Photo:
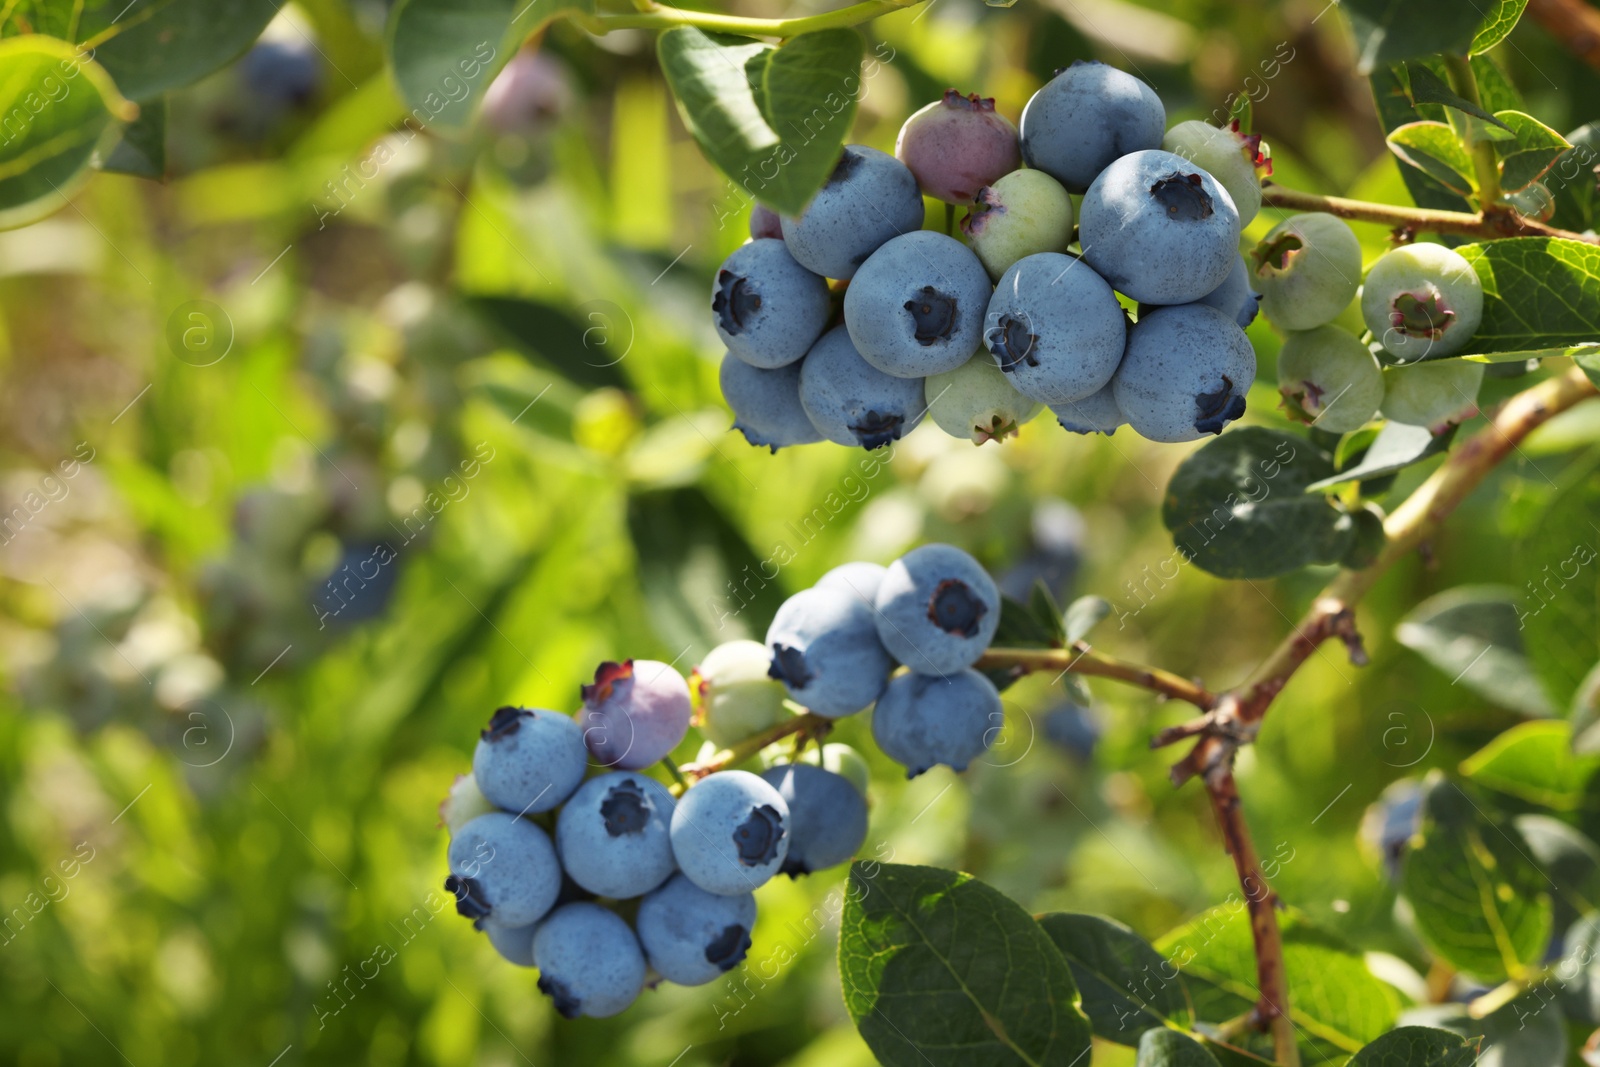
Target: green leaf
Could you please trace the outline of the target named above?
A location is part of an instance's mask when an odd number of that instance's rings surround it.
[[[1409,62],[1398,67],[1396,72],[1403,70],[1405,74],[1403,82],[1413,103],[1430,103],[1449,107],[1493,124],[1510,128],[1484,108],[1456,94],[1442,78],[1429,67],[1419,62]]]
[[[678,102],[683,121],[709,160],[752,196],[786,214],[798,215],[832,172],[853,121],[859,94],[863,41],[855,30],[837,29],[805,34],[775,48],[742,38],[711,34],[689,27],[677,27],[662,34],[657,44],[662,70]]]
[[[460,129],[468,125],[486,86],[511,58],[522,41],[550,21],[573,13],[593,14],[593,0],[400,0],[391,11],[386,42],[393,77],[412,118],[421,124]]]
[[[1412,99],[1403,68],[1384,66],[1373,71],[1369,79],[1373,91],[1374,101],[1386,132],[1392,131],[1405,125],[1438,116],[1425,114]],[[1426,173],[1408,165],[1400,165],[1399,172],[1413,200],[1418,206],[1432,209],[1464,211],[1471,210],[1472,206],[1466,198],[1450,190]],[[1433,106],[1429,111],[1438,112],[1442,110]]]
[[[1187,1028],[1192,1024],[1193,1011],[1181,971],[1170,960],[1126,926],[1106,917],[1082,914],[1049,913],[1038,920],[1067,961],[1082,998],[1082,1007],[1096,1036],[1124,1045],[1136,1045],[1145,1031],[1171,1024]]]
[[[1307,492],[1319,492],[1353,480],[1367,481],[1377,479],[1447,450],[1455,429],[1436,436],[1427,428],[1392,422],[1387,422],[1378,432],[1357,463],[1307,487]]]
[[[77,35],[128,98],[143,102],[194,83],[236,60],[251,47],[281,6],[273,0],[146,0],[131,10],[125,0],[98,0],[87,5]]]
[[[1547,989],[1534,989],[1482,1019],[1471,1018],[1464,1005],[1430,1005],[1407,1012],[1404,1020],[1409,1023],[1443,1028],[1482,1044],[1478,1058],[1472,1062],[1478,1067],[1565,1067],[1568,1045],[1564,1015]]]
[[[1489,51],[1507,37],[1512,31],[1522,15],[1528,0],[1492,0],[1481,25],[1470,44],[1469,55],[1475,55]]]
[[[1552,889],[1553,930],[1567,929],[1581,916],[1600,910],[1600,847],[1583,832],[1551,816],[1529,814],[1516,817],[1513,822],[1530,847],[1532,858],[1545,874]]]
[[[767,580],[753,590],[743,575],[764,574],[763,563],[741,533],[714,502],[698,487],[636,493],[629,498],[627,522],[638,559],[639,580],[650,619],[665,646],[675,653],[691,645],[700,653],[722,642],[763,632],[785,597],[781,585]]]
[[[1600,387],[1600,352],[1587,351],[1582,354],[1574,356],[1575,362],[1589,380]]]
[[[1544,874],[1530,861],[1527,843],[1511,823],[1491,818],[1460,788],[1435,773],[1428,779],[1421,828],[1404,865],[1400,890],[1413,909],[1418,934],[1431,951],[1462,971],[1486,983],[1500,982],[1512,975],[1523,975],[1544,951],[1551,932],[1552,907]]]
[[[1523,190],[1546,175],[1573,145],[1561,134],[1521,111],[1508,110],[1497,113],[1496,118],[1515,133],[1515,140],[1499,140],[1494,143],[1500,162],[1502,191],[1509,194]]]
[[[1052,614],[1046,617],[1037,616],[1033,607],[1001,595],[1001,616],[991,644],[998,647],[1011,648],[1052,648],[1061,646],[1060,621]],[[1002,691],[1017,681],[1023,675],[1017,669],[1003,668],[987,668],[982,672]]]
[[[1349,18],[1356,38],[1360,74],[1370,74],[1379,64],[1440,52],[1464,54],[1484,20],[1479,5],[1452,0],[1345,0],[1340,6]]]
[[[1568,929],[1564,941],[1564,955],[1556,970],[1556,985],[1562,1008],[1571,1018],[1588,1026],[1600,1026],[1600,914],[1589,914],[1578,920]]]
[[[1257,427],[1243,427],[1220,436],[1190,455],[1173,474],[1163,501],[1162,519],[1181,552],[1204,570],[1222,577],[1238,578],[1273,577],[1313,563],[1336,563],[1349,549],[1355,535],[1350,515],[1330,499],[1304,490],[1333,474],[1331,458],[1303,437]]]
[[[164,96],[143,103],[138,119],[123,128],[121,138],[109,152],[101,166],[102,170],[158,180],[164,177],[166,161],[165,142],[168,111],[168,102]]]
[[[577,309],[587,317],[575,320],[564,307],[529,299],[481,296],[467,298],[466,303],[503,339],[527,357],[580,386],[590,389],[608,387],[627,388],[629,384],[619,365],[631,340],[632,326],[623,310],[614,306]]]
[[[119,122],[134,118],[138,110],[123,98],[104,70],[92,60],[80,58],[78,49],[65,41],[39,34],[0,40],[0,116],[4,116],[0,147],[0,229],[23,226],[55,212],[88,177],[95,151],[115,139]]]
[[[1477,85],[1480,102],[1487,111],[1496,112],[1504,110],[1525,110],[1522,96],[1493,57],[1484,54],[1471,57],[1470,64]]]
[[[1569,723],[1559,720],[1542,720],[1520,724],[1503,732],[1481,750],[1464,760],[1461,766],[1462,774],[1483,786],[1554,810],[1571,811],[1577,808],[1589,780],[1600,766],[1600,758],[1576,756],[1571,750],[1571,728]]]
[[[1391,1027],[1399,1007],[1399,994],[1368,971],[1363,957],[1338,938],[1312,924],[1293,909],[1280,913],[1284,950],[1285,977],[1291,992],[1291,1015],[1303,1038],[1328,1055],[1350,1055]],[[1236,896],[1233,902],[1214,908],[1158,940],[1155,947],[1182,968],[1201,1018],[1220,1022],[1249,1010],[1258,997],[1256,960],[1247,907]],[[1207,996],[1195,980],[1214,985],[1216,991]],[[1315,1054],[1307,1062],[1319,1062]]]
[[[1397,625],[1396,638],[1453,679],[1451,684],[1461,684],[1500,705],[1530,716],[1551,716],[1555,711],[1529,662],[1521,635],[1521,614],[1515,601],[1515,591],[1507,586],[1461,586],[1436,595],[1419,604]]]
[[[1062,612],[1046,582],[1041,579],[1036,581],[1031,591],[1028,608],[1030,613],[1049,633],[1052,645],[1061,645],[1065,643],[1065,629]]]
[[[1529,659],[1554,703],[1567,707],[1600,655],[1600,532],[1594,524],[1600,513],[1600,451],[1592,450],[1560,474],[1560,482],[1547,493],[1512,550],[1512,574],[1522,582],[1524,637]]]
[[[936,868],[856,862],[851,868],[839,935],[839,971],[846,1007],[870,1050],[886,1067],[932,1067],[1016,1064],[1068,1067],[1086,1058],[1092,1041],[1089,1023],[1078,1008],[1078,996],[1068,965],[1041,926],[1019,905],[966,874]]]
[[[1565,347],[1600,340],[1600,246],[1564,239],[1529,237],[1462,245],[1456,249],[1471,263],[1484,287],[1484,314],[1471,346],[1474,353],[1514,352]]]
[[[1445,123],[1420,121],[1400,126],[1388,135],[1387,142],[1391,150],[1404,162],[1428,174],[1451,192],[1466,196],[1475,189],[1472,160],[1455,130]]]
[[[1350,1062],[1349,1067],[1475,1067],[1479,1041],[1444,1030],[1423,1026],[1404,1026],[1384,1035],[1362,1049]]]
[[[1600,663],[1597,663],[1581,681],[1574,694],[1569,714],[1573,736],[1572,741],[1574,752],[1585,755],[1600,754],[1600,705]]]
[[[1087,595],[1075,599],[1067,608],[1064,617],[1063,637],[1066,643],[1070,644],[1083,638],[1112,612],[1112,605],[1104,598],[1092,595]]]
[[[1203,1046],[1187,1035],[1171,1029],[1160,1029],[1147,1031],[1139,1043],[1136,1067],[1219,1067],[1217,1059]]]

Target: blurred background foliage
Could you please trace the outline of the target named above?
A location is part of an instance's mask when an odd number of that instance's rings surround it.
[[[1077,439],[1041,418],[1004,446],[971,447],[925,426],[886,455],[815,446],[768,456],[728,431],[705,295],[711,270],[744,236],[749,204],[702,160],[664,93],[648,34],[625,30],[596,40],[563,23],[537,42],[543,81],[524,123],[450,139],[397,126],[404,112],[381,68],[381,1],[302,0],[286,6],[255,55],[170,99],[166,182],[102,175],[53,218],[0,236],[0,446],[4,466],[0,868],[0,1059],[28,1067],[91,1063],[869,1064],[842,1007],[832,953],[841,870],[767,887],[748,969],[718,985],[651,992],[618,1021],[561,1023],[532,983],[443,905],[444,839],[436,808],[493,707],[510,702],[572,710],[597,661],[638,655],[690,666],[717,641],[762,633],[776,603],[846,559],[888,560],[921,540],[958,542],[1025,590],[1032,576],[1113,601],[1099,646],[1228,686],[1246,677],[1327,575],[1230,584],[1180,564],[1157,513],[1163,485],[1186,451],[1119,435]],[[1358,671],[1327,649],[1297,679],[1240,765],[1248,815],[1284,900],[1356,944],[1420,964],[1376,850],[1358,845],[1363,810],[1393,781],[1457,763],[1517,720],[1396,643],[1394,625],[1421,598],[1463,582],[1508,584],[1524,596],[1530,653],[1573,684],[1596,659],[1597,571],[1533,598],[1593,524],[1600,425],[1582,411],[1543,430],[1463,510],[1447,535],[1389,577],[1361,611],[1373,665]],[[1212,116],[1245,93],[1286,184],[1406,202],[1342,22],[1322,0],[1025,0],[1008,10],[942,0],[866,27],[880,58],[850,139],[888,149],[903,117],[949,85],[993,95],[1012,118],[1051,70],[1090,55],[1136,71],[1159,89],[1172,120]],[[1201,790],[1172,790],[1149,735],[1184,715],[1141,692],[1096,685],[1091,709],[1063,710],[1063,687],[1037,676],[1010,689],[1004,743],[961,782],[942,768],[909,783],[878,758],[869,854],[970,870],[1031,909],[1107,912],[1154,938],[1238,890]],[[1564,131],[1597,118],[1597,77],[1529,20],[1496,54],[1542,120]],[[1250,421],[1279,424],[1265,371]],[[1278,343],[1261,319],[1250,331],[1267,368]],[[1568,817],[1594,831],[1600,799],[1586,798]],[[1103,1046],[1094,1063],[1131,1064],[1131,1050]],[[838,740],[867,740],[861,718],[841,723]],[[1397,496],[1425,476],[1426,464],[1402,474]],[[1360,226],[1371,259],[1387,235]],[[804,13],[769,1],[747,14]]]

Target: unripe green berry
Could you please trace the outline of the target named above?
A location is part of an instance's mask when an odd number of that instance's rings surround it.
[[[1468,416],[1475,410],[1478,391],[1484,375],[1484,364],[1459,360],[1441,360],[1384,369],[1385,393],[1381,408],[1383,415],[1392,421],[1431,428],[1437,433]]]
[[[1261,312],[1282,330],[1308,330],[1332,321],[1354,300],[1361,281],[1361,247],[1354,233],[1344,221],[1327,213],[1306,213],[1279,222],[1249,254],[1252,287],[1261,295]]]
[[[940,428],[953,437],[970,438],[976,445],[1014,435],[1020,426],[1038,414],[1042,405],[1017,391],[986,350],[981,349],[966,363],[952,371],[929,376],[924,382],[929,415]]]
[[[737,640],[722,644],[711,650],[690,675],[690,688],[698,713],[698,721],[704,734],[719,747],[731,746],[782,722],[792,714],[784,705],[786,692],[782,684],[768,675],[773,655],[763,643],[751,640]]]
[[[472,774],[457,775],[447,796],[439,805],[441,822],[452,835],[462,826],[478,816],[499,810],[481,792]]]
[[[1361,304],[1363,318],[1369,330],[1389,353],[1408,363],[1464,352],[1481,322],[1483,307],[1482,283],[1468,261],[1457,252],[1439,244],[1419,243],[1391,249],[1374,263],[1363,286]]]
[[[1278,388],[1289,416],[1334,433],[1348,433],[1361,427],[1375,415],[1385,395],[1382,368],[1367,346],[1347,331],[1331,324],[1290,334],[1281,349],[1278,359]]]
[[[1017,170],[979,191],[974,206],[961,223],[961,228],[992,280],[998,280],[1010,266],[1026,256],[1046,252],[1065,252],[1072,239],[1074,216],[1073,206],[1066,189],[1052,177],[1039,170]]]
[[[1200,120],[1190,120],[1177,124],[1164,135],[1162,149],[1187,159],[1213,176],[1227,191],[1234,202],[1242,226],[1248,225],[1258,214],[1262,200],[1260,179],[1257,172],[1258,161],[1261,157],[1259,136],[1247,136],[1230,129],[1220,129]]]

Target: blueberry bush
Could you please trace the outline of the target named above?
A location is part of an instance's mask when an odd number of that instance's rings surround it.
[[[632,1064],[1542,1067],[1600,1064],[1600,8],[1585,0],[868,0],[829,10],[754,3],[683,9],[645,0],[15,0],[0,5],[0,561],[5,716],[0,719],[0,1051],[12,1063]]]

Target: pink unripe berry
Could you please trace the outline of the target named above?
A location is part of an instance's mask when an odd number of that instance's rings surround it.
[[[909,117],[899,132],[894,155],[912,171],[924,193],[951,204],[969,204],[981,189],[1020,167],[1020,156],[1017,130],[1013,123],[995,111],[994,100],[947,90],[941,100],[928,105]]]

